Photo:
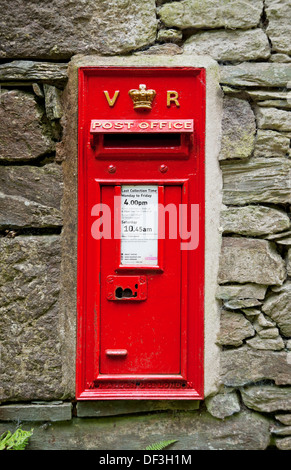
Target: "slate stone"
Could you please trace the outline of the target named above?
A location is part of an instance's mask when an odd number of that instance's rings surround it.
[[[291,248],[289,248],[287,254],[287,272],[288,276],[291,276]]]
[[[260,335],[250,339],[247,339],[246,342],[248,345],[255,349],[262,350],[271,350],[278,351],[283,350],[285,346],[284,342],[280,336],[275,338],[264,338]]]
[[[268,339],[275,339],[279,336],[279,332],[278,328],[274,327],[274,328],[261,329],[258,333],[261,338]],[[283,346],[284,348],[284,343]]]
[[[245,284],[239,285],[226,285],[218,286],[216,293],[216,298],[224,300],[230,300],[253,299],[264,299],[266,294],[267,286],[260,285],[249,283]]]
[[[289,426],[291,426],[291,414],[278,414],[274,417],[283,424]]]
[[[255,331],[250,321],[245,318],[243,314],[239,313],[235,313],[228,311],[222,311],[221,315],[220,326],[220,330],[218,334],[217,340],[217,344],[225,346],[240,346],[246,338],[248,338],[254,335]]]
[[[291,450],[291,437],[287,437],[285,438],[281,438],[275,439],[275,441],[276,447],[280,450]]]
[[[224,233],[235,233],[250,236],[261,236],[281,232],[288,229],[290,226],[290,220],[286,212],[276,209],[268,207],[256,205],[249,205],[242,207],[230,207],[226,208],[221,211],[221,225]]]
[[[182,29],[192,28],[199,29],[220,28],[224,27],[230,29],[248,29],[259,25],[261,15],[263,10],[263,0],[234,0],[230,2],[218,2],[215,0],[205,0],[201,1],[193,0],[183,0],[167,3],[161,6],[158,12],[161,20],[166,27],[174,27]]]
[[[291,114],[289,111],[268,107],[256,107],[256,110],[255,110],[258,127],[262,129],[267,129],[281,131],[291,131]]]
[[[226,96],[223,101],[222,132],[221,147],[219,157],[220,160],[233,159],[242,159],[250,157],[253,151],[254,147],[256,128],[255,117],[250,105],[247,101]]]
[[[246,345],[241,347],[222,351],[221,356],[221,379],[223,384],[231,387],[242,386],[250,383],[268,379],[273,381],[278,385],[291,385],[291,357],[290,353],[283,351],[261,350],[254,349]]]
[[[27,450],[100,450],[104,451],[111,450],[121,451],[126,450],[134,450],[141,451],[151,444],[167,439],[177,440],[168,450],[265,450],[270,443],[269,420],[258,413],[246,410],[241,413],[237,413],[223,420],[212,417],[207,411],[181,412],[177,413],[165,412],[135,416],[81,419],[83,418],[75,418],[70,422],[55,422],[46,427],[39,423],[34,423],[34,431]],[[7,423],[0,423],[0,430],[1,434],[9,428]],[[23,423],[22,429],[31,429],[31,423]]]
[[[157,42],[166,43],[175,43],[180,44],[182,40],[183,35],[182,32],[176,29],[165,29],[163,28],[158,31],[157,38]]]
[[[226,308],[235,310],[248,308],[253,307],[257,307],[261,305],[261,303],[259,300],[255,299],[232,299],[234,300],[224,301],[224,305]]]
[[[291,28],[290,24],[291,10],[290,0],[265,0],[265,6],[266,16],[268,21],[267,32],[272,44],[272,49],[275,51],[287,54],[291,54]]]
[[[39,2],[28,2],[24,0],[17,0],[13,4],[8,0],[2,0],[2,4],[0,43],[0,58],[56,59],[60,60],[69,58],[76,54],[123,54],[147,46],[155,42],[157,25],[155,0],[146,1],[140,0],[123,1],[115,0],[100,0],[96,2],[92,0],[83,1],[75,0],[55,0]]]
[[[42,120],[44,114],[36,102],[34,95],[18,90],[9,90],[2,89],[0,96],[1,100],[0,105],[0,118],[1,122],[0,133],[0,160],[4,160],[12,162],[32,160],[51,152],[56,148],[49,132],[49,128],[45,127]]]
[[[225,65],[220,67],[221,73],[220,82],[224,85],[249,87],[247,86],[256,87],[288,87],[288,84],[291,80],[291,69],[290,64],[281,63],[253,62],[244,62],[237,65]]]
[[[220,419],[223,419],[236,413],[240,412],[240,404],[238,395],[236,391],[220,393],[210,397],[206,398],[205,402],[208,412],[213,416]]]
[[[285,264],[283,260],[276,250],[274,244],[265,240],[230,237],[223,238],[220,260],[220,265],[218,277],[218,281],[220,284],[233,282],[242,283],[252,282],[265,285],[282,284],[286,276],[285,268]]]
[[[271,429],[272,434],[279,436],[291,436],[291,426],[272,426]]]
[[[16,60],[0,64],[0,81],[3,82],[25,82],[25,81],[30,82],[40,81],[42,83],[49,83],[61,86],[63,87],[67,80],[67,63],[59,63],[25,60]]]
[[[61,203],[63,190],[62,173],[62,169],[60,165],[53,163],[38,167],[34,167],[29,165],[13,166],[0,166],[0,229],[12,229],[36,227],[36,228],[55,227],[59,227],[63,224],[61,209]]]
[[[273,385],[265,385],[261,386],[257,385],[242,388],[241,393],[244,404],[249,408],[257,411],[264,412],[272,412],[280,410],[284,411],[291,410],[291,387],[280,387]]]
[[[290,144],[290,137],[276,131],[272,130],[266,130],[258,129],[255,142],[254,157],[281,157],[286,156],[289,150]]]
[[[20,236],[13,238],[0,238],[1,257],[0,262],[0,293],[1,301],[0,314],[1,368],[0,401],[11,401],[49,400],[61,398],[63,394],[62,385],[62,361],[58,314],[59,304],[61,251],[59,235],[52,236]]]
[[[265,302],[262,307],[263,312],[267,314],[271,318],[275,321],[282,335],[286,337],[291,337],[291,286],[289,283],[284,290],[280,293],[270,295]]]
[[[291,159],[275,157],[271,158],[252,158],[247,161],[223,162],[221,167],[223,176],[223,203],[227,205],[232,205],[239,206],[254,203],[267,203],[282,204],[291,203]]]
[[[247,31],[235,30],[234,31],[224,30],[199,32],[186,40],[184,44],[184,51],[188,54],[209,55],[215,60],[223,62],[239,62],[251,60],[268,59],[270,55],[270,48],[267,36],[263,31],[264,30],[258,28]]]
[[[48,84],[44,84],[43,86],[45,99],[45,103],[46,113],[47,117],[51,120],[56,120],[61,118],[62,116],[61,90],[60,90],[54,86]]]
[[[39,421],[51,422],[60,421],[67,421],[72,419],[72,404],[68,402],[69,403],[59,402],[42,402],[44,403],[16,404],[0,405],[0,421],[13,421],[17,422],[30,421],[36,422]]]

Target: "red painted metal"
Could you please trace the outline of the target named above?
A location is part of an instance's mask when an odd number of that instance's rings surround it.
[[[83,67],[79,69],[78,194],[78,268],[77,307],[78,311],[76,396],[78,400],[116,399],[203,399],[204,315],[204,203],[205,153],[204,147],[205,131],[205,70],[198,68],[169,68]],[[121,261],[121,207],[114,203],[125,185],[148,185],[158,189],[158,259],[154,265],[124,265]],[[170,204],[177,210],[177,223],[185,226],[185,220],[190,220],[192,204],[199,207],[199,217],[196,221],[197,242],[192,250],[181,249],[181,234],[172,239],[168,223],[162,224],[162,208]],[[128,90],[137,89],[140,83],[146,83],[147,87],[156,91],[151,110],[141,111],[134,109]],[[94,237],[94,223],[98,223],[101,208],[111,207],[109,216],[110,236]],[[174,100],[167,102],[168,90],[176,90],[172,96],[179,97],[179,107]],[[183,206],[182,221],[178,216]]]

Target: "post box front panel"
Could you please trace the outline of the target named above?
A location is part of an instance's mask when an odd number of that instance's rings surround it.
[[[77,349],[77,399],[197,399],[203,397],[203,324],[204,276],[204,160],[205,116],[205,69],[187,68],[144,68],[84,67],[79,70],[79,116],[78,139],[79,152],[78,197],[78,326]]]
[[[100,308],[100,374],[139,374],[143,375],[152,374],[181,374],[180,344],[181,316],[181,255],[179,239],[171,239],[165,243],[163,254],[163,264],[165,268],[163,273],[158,271],[143,273],[138,273],[146,284],[146,290],[143,298],[137,297],[137,291],[142,289],[139,280],[131,283],[131,275],[122,273],[115,277],[115,289],[112,299],[105,289],[101,289]],[[121,243],[113,239],[101,239],[101,286],[112,283],[112,278],[120,264],[119,252],[116,248],[116,242]],[[181,202],[181,186],[165,186],[164,197],[165,202],[178,206]],[[102,190],[101,198],[108,206],[113,207],[113,203],[115,191],[113,186],[105,186]],[[133,255],[144,252],[143,244],[153,240],[147,238],[147,234],[140,233],[146,237],[131,241]],[[114,356],[114,349],[127,351],[123,357]],[[135,218],[133,213],[131,226],[135,227]],[[110,356],[107,351],[113,351]],[[150,266],[146,264],[138,266]]]

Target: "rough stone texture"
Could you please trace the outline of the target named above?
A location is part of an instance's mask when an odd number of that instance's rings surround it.
[[[227,205],[241,205],[253,203],[271,203],[280,204],[291,203],[291,159],[275,157],[277,158],[253,158],[248,161],[225,162],[222,164],[223,182],[223,203]]]
[[[242,309],[242,312],[248,317],[253,320],[261,314],[261,311],[259,309],[255,308],[244,308],[246,309]]]
[[[247,158],[251,155],[254,148],[256,126],[254,114],[248,102],[237,98],[225,97],[223,106],[222,127],[222,132],[221,147],[219,157],[220,160],[233,159],[242,159]]]
[[[47,117],[51,120],[56,120],[61,118],[62,116],[61,92],[61,90],[60,90],[54,86],[48,84],[44,84],[43,86],[45,98],[45,103],[46,113]]]
[[[265,3],[266,13],[268,21],[267,33],[272,43],[272,49],[275,51],[284,53],[291,54],[291,28],[290,24],[291,10],[290,0],[266,0]]]
[[[260,28],[247,31],[226,31],[222,30],[201,32],[194,35],[185,41],[184,50],[186,53],[210,55],[214,60],[225,62],[238,62],[251,60],[266,59],[270,56],[270,48],[267,36]]]
[[[62,375],[62,365],[58,323],[58,302],[60,286],[60,236],[20,236],[13,239],[7,238],[0,238],[1,257],[0,282],[1,307],[0,308],[1,372],[0,401],[28,401],[34,399],[48,400],[62,397],[61,383]]]
[[[252,98],[252,100],[258,103],[258,104],[263,101],[268,100],[272,101],[281,100],[285,100],[287,101],[290,97],[290,91],[283,91],[263,89],[258,89],[260,90],[246,90],[246,92],[247,96]]]
[[[238,285],[226,285],[218,286],[216,294],[216,298],[224,300],[229,300],[236,299],[234,300],[247,299],[264,299],[267,290],[267,286],[263,286],[255,284],[249,283],[248,284]]]
[[[291,57],[286,54],[279,53],[275,53],[271,55],[270,60],[270,61],[278,63],[290,63],[291,61]]]
[[[290,64],[278,63],[264,63],[260,62],[256,63],[244,62],[238,65],[229,65],[221,66],[221,76],[220,81],[222,85],[239,86],[274,87],[286,87],[291,80],[291,69]]]
[[[262,350],[270,350],[279,351],[285,348],[284,342],[281,337],[273,338],[264,338],[256,336],[256,337],[249,339],[246,340],[246,343],[250,346],[255,349]]]
[[[273,240],[277,242],[275,243],[279,243],[282,239],[283,240],[287,238],[288,239],[291,234],[291,230],[288,230],[286,231],[274,234],[271,234],[264,237],[269,240]]]
[[[139,0],[124,1],[114,0],[100,0],[96,3],[92,0],[83,1],[73,0],[54,0],[42,2],[27,2],[23,0],[16,0],[13,4],[8,0],[3,0],[1,5],[2,9],[0,28],[0,58],[9,58],[65,59],[79,53],[100,53],[104,54],[125,53],[155,43],[157,22],[155,10],[156,6],[154,0],[147,1]]]
[[[272,434],[274,434],[278,436],[284,436],[291,435],[291,426],[272,426],[271,429]]]
[[[168,43],[166,42],[173,43],[181,43],[182,37],[183,36],[182,32],[176,29],[161,29],[158,31],[157,38],[157,42],[162,42]]]
[[[273,107],[281,109],[290,110],[291,108],[291,104],[290,100],[283,99],[273,100],[275,99],[271,99],[269,100],[261,101],[256,104],[261,107]]]
[[[282,157],[287,155],[290,145],[290,137],[275,131],[271,130],[264,130],[258,129],[255,144],[254,157]]]
[[[256,107],[256,115],[258,127],[262,129],[266,129],[282,131],[291,131],[291,114],[289,111],[266,107]]]
[[[233,282],[244,283],[252,282],[265,285],[282,284],[286,276],[284,262],[272,243],[265,240],[230,237],[223,239],[222,248],[220,259],[220,268],[218,278],[220,284]]]
[[[234,390],[233,392],[223,393],[218,394],[212,397],[208,397],[205,401],[208,412],[213,416],[220,419],[223,419],[236,413],[240,412],[240,406],[239,399],[237,394]]]
[[[255,236],[261,236],[286,230],[290,227],[290,220],[287,214],[280,210],[262,206],[253,206],[249,205],[244,207],[229,207],[221,211],[221,224],[224,233],[237,233],[242,235]]]
[[[283,424],[286,425],[291,426],[291,414],[279,414],[274,417]]]
[[[224,301],[224,306],[227,308],[236,310],[238,309],[242,309],[259,306],[261,305],[261,302],[256,299],[232,299],[234,300]]]
[[[42,62],[27,60],[16,60],[6,63],[0,64],[0,81],[3,82],[17,82],[15,83],[26,81],[30,82],[39,81],[45,83],[52,83],[57,86],[57,85],[64,86],[67,79],[67,69],[68,65],[65,63],[58,63]]]
[[[264,304],[262,308],[263,312],[265,313],[275,321],[282,335],[287,337],[291,337],[291,284],[288,284],[288,287],[278,294],[273,294],[268,297]]]
[[[274,328],[261,329],[258,333],[261,338],[268,339],[274,339],[278,337],[279,336],[279,332],[278,328],[274,327]]]
[[[183,0],[179,2],[176,1],[162,5],[159,11],[159,15],[163,23],[169,27],[176,27],[181,29],[192,28],[201,28],[205,29],[210,28],[218,28],[223,27],[231,29],[238,29],[236,28],[246,29],[254,27],[258,25],[260,20],[261,14],[263,10],[263,0],[234,0],[230,2],[218,2],[215,0]]]
[[[77,417],[99,417],[114,416],[149,412],[171,410],[189,411],[198,410],[200,402],[196,400],[164,401],[166,400],[116,400],[112,401],[104,400],[105,401],[100,400],[96,401],[79,401],[76,407],[77,413]]]
[[[170,450],[265,450],[270,443],[269,420],[260,414],[247,410],[222,420],[213,417],[207,412],[196,411],[189,413],[160,413],[137,416],[112,417],[101,419],[92,418],[88,419],[74,418],[70,423],[52,423],[47,428],[35,422],[33,435],[26,450],[55,450],[59,449],[74,450],[114,450],[118,451],[127,450],[135,450],[139,451],[156,442],[167,439],[175,439],[177,442],[171,446]],[[9,429],[13,430],[13,426],[7,423],[0,424],[0,434]],[[22,429],[31,429],[31,423],[23,423]]]
[[[0,421],[13,421],[17,422],[30,421],[36,422],[37,421],[52,421],[50,422],[59,421],[67,421],[72,419],[72,403],[54,402],[44,402],[42,403],[18,404],[0,405]]]
[[[224,385],[233,387],[246,385],[246,384],[267,379],[272,380],[278,385],[291,385],[291,354],[283,351],[261,350],[252,349],[248,346],[243,346],[239,348],[223,351],[221,355],[221,378]]]
[[[262,386],[252,386],[246,387],[241,389],[241,393],[244,404],[249,408],[257,411],[266,412],[272,412],[280,410],[291,410],[291,387],[286,387],[282,388],[272,385],[266,385]]]
[[[217,344],[228,346],[240,346],[246,338],[253,336],[256,333],[250,321],[245,318],[243,314],[230,312],[228,311],[223,311],[221,315],[220,331],[217,340]]]
[[[288,276],[291,276],[291,248],[289,248],[287,254],[287,272]]]
[[[62,225],[61,203],[62,193],[62,171],[61,166],[53,163],[40,167],[35,167],[26,165],[22,166],[0,166],[0,228],[3,229],[27,228],[32,227],[42,228],[47,227],[58,227]]]
[[[280,450],[291,450],[291,437],[286,437],[288,438],[275,439],[276,447]]]
[[[177,44],[171,43],[165,43],[163,44],[156,44],[152,46],[145,50],[138,51],[133,54],[134,56],[155,55],[166,55],[170,56],[174,55],[181,54],[183,53],[183,49],[179,46]]]
[[[0,118],[1,122],[0,133],[0,160],[14,161],[26,161],[31,160],[50,152],[54,149],[54,144],[49,133],[49,128],[44,126],[42,120],[43,116],[43,112],[36,103],[34,95],[18,90],[2,90],[0,96],[1,100],[0,105]]]

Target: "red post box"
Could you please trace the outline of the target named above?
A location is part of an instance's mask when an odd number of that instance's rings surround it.
[[[203,399],[204,309],[204,228],[205,92],[205,69],[192,67],[93,67],[79,68],[78,150],[79,154],[78,181],[78,319],[77,354],[77,399]]]

